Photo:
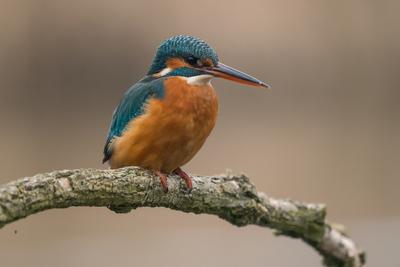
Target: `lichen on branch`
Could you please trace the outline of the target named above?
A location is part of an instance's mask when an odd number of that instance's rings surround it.
[[[290,200],[275,199],[257,191],[255,187],[245,175],[225,175],[193,177],[193,190],[189,192],[178,176],[169,176],[169,192],[165,194],[160,185],[158,177],[151,172],[137,167],[130,167],[116,170],[82,169],[56,171],[23,178],[0,186],[0,227],[35,213],[49,209],[77,206],[89,206],[106,207],[118,213],[124,213],[140,207],[164,207],[185,212],[190,212],[198,214],[213,214],[237,226],[254,225],[275,229],[277,234],[302,239],[322,255],[326,266],[333,267],[362,267],[365,261],[365,254],[358,249],[352,240],[325,220],[326,212],[325,206],[321,204],[308,204]]]

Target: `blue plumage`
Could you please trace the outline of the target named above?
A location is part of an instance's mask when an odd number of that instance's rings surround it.
[[[174,70],[166,74],[164,77],[176,76],[187,77],[191,77],[204,74],[204,73],[199,70],[187,67],[183,67],[175,69]]]
[[[147,76],[129,88],[125,93],[120,103],[113,113],[112,120],[104,150],[104,154],[103,163],[109,160],[112,154],[112,140],[116,137],[121,136],[129,122],[133,119],[141,115],[144,111],[143,109],[149,98],[163,98],[164,94],[164,88],[163,83],[165,78],[156,79],[150,76]]]
[[[157,73],[166,67],[166,62],[168,58],[172,58],[176,57],[186,59],[192,57],[199,59],[208,59],[212,60],[213,64],[217,65],[218,61],[218,57],[214,49],[202,40],[192,36],[179,35],[170,38],[165,41],[158,47],[157,52],[149,71],[148,74],[149,75]]]

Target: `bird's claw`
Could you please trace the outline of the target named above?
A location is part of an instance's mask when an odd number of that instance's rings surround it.
[[[192,180],[190,176],[180,168],[178,168],[174,170],[173,173],[177,175],[183,179],[189,191],[191,191],[193,187],[192,182]],[[159,176],[161,184],[162,187],[164,192],[167,193],[168,191],[168,186],[167,175],[163,173],[160,171],[156,171],[157,176]]]
[[[184,181],[189,191],[191,191],[193,187],[192,182],[192,180],[190,176],[180,168],[178,168],[174,170],[174,173],[181,177]]]
[[[162,187],[164,192],[167,193],[168,191],[168,187],[167,176],[163,173],[159,171],[154,172],[159,176],[161,184]]]

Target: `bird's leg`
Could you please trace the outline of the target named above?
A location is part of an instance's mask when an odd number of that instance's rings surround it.
[[[165,193],[169,192],[168,191],[168,189],[167,176],[165,174],[160,171],[155,171],[155,172],[160,179],[161,185]]]
[[[190,176],[179,167],[173,171],[176,174],[181,177],[184,181],[186,185],[189,190],[192,190],[192,180]]]

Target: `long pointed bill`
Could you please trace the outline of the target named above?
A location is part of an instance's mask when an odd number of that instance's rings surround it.
[[[267,84],[247,74],[219,62],[217,66],[209,68],[205,71],[213,75],[214,76],[222,78],[240,83],[258,87],[261,87],[270,88],[270,85]]]

